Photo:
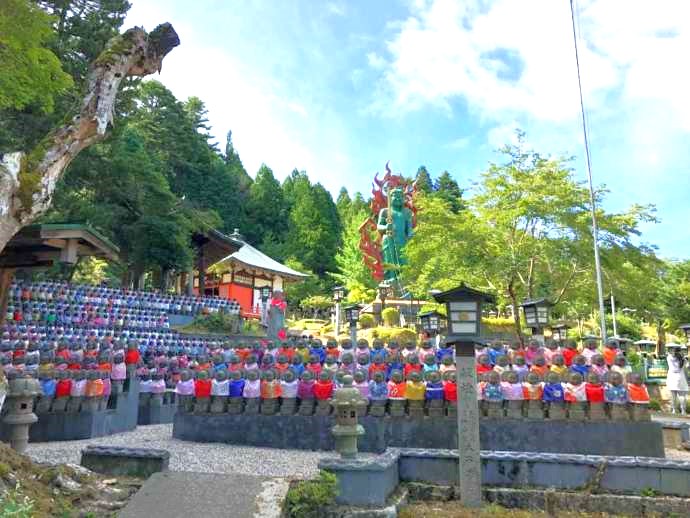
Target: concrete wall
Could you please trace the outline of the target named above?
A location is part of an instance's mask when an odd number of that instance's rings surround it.
[[[47,412],[38,414],[39,421],[29,428],[29,441],[34,442],[63,441],[85,439],[110,435],[135,429],[137,425],[139,392],[139,387],[137,379],[131,379],[126,392],[111,395],[110,409],[92,411],[88,410],[81,410],[77,412]],[[9,430],[7,426],[0,424],[0,437],[3,441],[7,441]]]
[[[595,455],[664,457],[662,426],[654,422],[584,422],[505,419],[482,419],[480,423],[481,446],[483,450],[565,453],[583,453]],[[333,450],[334,444],[331,429],[334,423],[333,416],[282,416],[212,414],[198,414],[178,412],[174,417],[173,437],[184,440],[206,442],[217,442],[253,446],[313,450]],[[380,417],[366,416],[359,419],[366,433],[358,441],[360,451],[382,453],[387,447],[457,449],[457,424],[453,418],[440,418]]]
[[[138,411],[138,425],[150,425],[172,423],[177,410],[177,403],[174,393],[167,393],[160,405],[148,400],[144,405],[140,399]]]
[[[481,451],[482,483],[489,486],[516,487],[534,486],[561,489],[571,489],[582,488],[598,478],[600,490],[621,493],[638,494],[642,491],[651,489],[661,494],[690,497],[690,462],[632,456],[628,457],[617,457],[589,455],[529,453],[510,451]],[[428,482],[436,484],[453,486],[458,484],[458,456],[456,451],[445,450],[399,449],[399,475],[402,482]]]

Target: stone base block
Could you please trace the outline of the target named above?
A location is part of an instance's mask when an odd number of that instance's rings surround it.
[[[80,408],[84,411],[96,412],[98,409],[101,398],[99,397],[85,397]]]
[[[227,412],[234,415],[242,413],[244,409],[244,399],[240,397],[229,397],[228,399]]]
[[[527,400],[527,406],[526,417],[529,419],[535,419],[544,420],[544,414],[543,405],[541,401],[533,400]]]
[[[316,402],[315,415],[322,416],[326,416],[330,415],[331,411],[331,406],[330,401],[326,400],[317,400]]]
[[[440,400],[431,400],[427,402],[427,412],[429,417],[436,418],[443,417],[445,413],[444,405],[444,401],[439,399]]]
[[[457,416],[457,404],[454,402],[446,402],[446,415],[451,418],[456,418]]]
[[[107,475],[147,478],[154,473],[168,470],[170,455],[168,451],[151,449],[95,446],[89,446],[82,450],[81,459],[81,465],[95,472]]]
[[[311,399],[304,399],[300,401],[298,411],[299,415],[306,416],[310,416],[314,414],[315,404],[315,400]]]
[[[163,404],[164,393],[158,393],[156,394],[151,394],[149,405],[155,407],[161,407]]]
[[[335,474],[338,480],[338,495],[335,503],[357,506],[381,506],[385,504],[387,499],[395,490],[399,482],[398,462],[399,454],[394,451],[388,451],[383,454],[364,458],[345,459],[337,458],[320,460],[318,467],[331,472]]]
[[[368,415],[375,417],[381,417],[385,416],[386,411],[387,401],[376,400],[372,401],[370,406]]]
[[[66,411],[70,413],[76,413],[80,411],[81,407],[84,397],[80,396],[70,397],[67,403]]]
[[[193,413],[197,414],[209,413],[210,402],[210,398],[196,398],[194,404]]]
[[[389,399],[389,415],[392,417],[402,417],[406,415],[405,409],[406,409],[406,400],[401,400]]]
[[[280,415],[292,415],[296,413],[297,407],[297,402],[296,398],[282,398],[280,408]]]
[[[150,403],[151,397],[151,393],[140,393],[139,396],[139,405],[142,406],[148,406]]]
[[[637,421],[651,421],[651,415],[649,410],[649,406],[646,404],[631,404],[631,416],[632,420]]]
[[[70,398],[68,397],[59,397],[54,399],[52,407],[52,411],[55,412],[65,412],[67,407],[67,404]]]
[[[625,404],[610,404],[610,415],[612,420],[619,421],[623,421],[630,420],[630,417],[627,405]]]
[[[179,395],[177,400],[178,402],[178,407],[184,412],[192,412],[194,407],[194,396],[188,395]]]
[[[211,400],[210,408],[210,412],[218,414],[225,412],[227,407],[227,401],[228,397],[224,396],[213,396]]]
[[[38,398],[35,407],[35,412],[38,414],[46,413],[50,411],[54,398],[51,396],[42,396]]]
[[[368,409],[369,405],[368,401],[366,401],[362,403],[357,405],[357,415],[360,417],[366,416],[368,413]]]
[[[521,419],[523,416],[523,400],[511,400],[506,402],[506,417],[516,419]]]
[[[255,415],[259,413],[260,403],[260,398],[246,398],[245,401],[245,406],[244,413],[246,414]]]
[[[279,400],[276,398],[272,399],[266,399],[262,400],[261,405],[260,411],[262,415],[275,415],[277,412],[279,407],[278,406]]]
[[[425,417],[424,405],[424,401],[420,400],[419,401],[415,400],[409,400],[408,403],[408,414],[410,418],[419,419]]]
[[[489,418],[500,418],[504,417],[504,413],[503,402],[490,401],[485,402],[486,406],[486,416]]]
[[[587,402],[568,402],[568,419],[576,421],[583,421],[587,419]]]
[[[604,421],[608,419],[608,416],[606,411],[606,407],[605,403],[593,402],[595,403],[589,403],[589,419],[593,421]]]

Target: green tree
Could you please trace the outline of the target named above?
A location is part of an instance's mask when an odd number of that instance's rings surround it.
[[[421,165],[418,169],[415,178],[416,187],[418,192],[428,194],[432,192],[434,187],[432,179],[425,165]]]
[[[249,190],[246,208],[246,212],[251,223],[246,232],[249,241],[255,243],[266,253],[271,252],[280,256],[284,256],[280,252],[287,228],[286,213],[283,191],[280,184],[276,179],[271,169],[267,165],[262,164]]]
[[[434,188],[435,196],[446,201],[454,212],[460,211],[464,206],[462,199],[463,193],[458,184],[451,176],[448,171],[444,171],[435,182]]]
[[[36,6],[25,0],[4,0],[0,5],[0,110],[13,109],[18,111],[33,105],[42,112],[52,112],[55,105],[55,97],[61,94],[71,87],[73,83],[71,76],[63,70],[60,59],[46,46],[53,36],[52,18]]]
[[[331,273],[332,278],[339,284],[345,287],[353,302],[359,302],[365,300],[372,300],[376,293],[376,284],[369,271],[364,264],[359,246],[360,238],[359,227],[365,220],[368,213],[362,210],[354,215],[345,223],[343,231],[342,244],[335,257],[337,271]]]
[[[492,164],[481,177],[476,195],[468,201],[469,210],[456,212],[449,202],[436,196],[420,196],[420,217],[415,236],[405,249],[410,263],[404,270],[405,279],[417,296],[424,296],[430,288],[448,288],[460,281],[497,293],[500,304],[512,304],[516,309],[524,298],[550,297],[557,305],[567,297],[592,299],[593,263],[587,188],[576,180],[563,159],[547,159],[534,152],[524,150],[523,136],[519,135],[519,143],[502,149],[507,161],[503,164]],[[634,206],[626,212],[615,215],[599,211],[602,260],[612,263],[623,258],[636,262],[648,252],[633,243],[642,222],[654,220],[649,207]],[[515,311],[516,332],[520,332],[519,312]],[[599,207],[604,192],[599,190]]]
[[[336,205],[340,219],[344,222],[349,218],[352,201],[346,188],[342,187],[339,192],[336,202]]]

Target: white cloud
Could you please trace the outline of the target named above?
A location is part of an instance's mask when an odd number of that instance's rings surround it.
[[[387,64],[386,60],[375,52],[370,52],[366,54],[367,60],[370,67],[376,69],[383,69]]]
[[[577,119],[579,108],[569,5],[567,1],[541,0],[520,1],[497,0],[488,4],[478,1],[437,0],[416,5],[388,43],[390,64],[385,73],[389,90],[383,94],[400,109],[413,110],[429,105],[448,109],[451,99],[465,97],[470,108],[483,117],[501,122],[525,115],[537,121],[560,122]],[[589,109],[611,110],[609,93],[621,91],[624,102],[643,102],[649,99],[661,99],[675,108],[678,125],[690,130],[690,104],[686,100],[690,85],[690,74],[686,73],[687,51],[690,47],[690,2],[683,0],[668,0],[652,4],[643,0],[588,0],[580,3],[578,22],[584,42],[580,40],[580,58],[586,101]]]
[[[461,137],[456,139],[455,139],[447,144],[446,147],[450,149],[461,150],[459,149],[464,149],[469,146],[470,142],[470,137]]]
[[[328,12],[336,16],[343,16],[346,14],[345,7],[344,5],[331,2],[327,4],[327,8]]]

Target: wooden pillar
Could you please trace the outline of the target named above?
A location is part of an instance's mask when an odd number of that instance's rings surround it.
[[[8,304],[10,286],[14,276],[15,268],[2,268],[0,271],[0,325],[5,323]]]
[[[198,270],[199,274],[199,296],[205,296],[206,280],[206,268],[205,259],[203,253],[203,249],[199,248],[199,266]]]

